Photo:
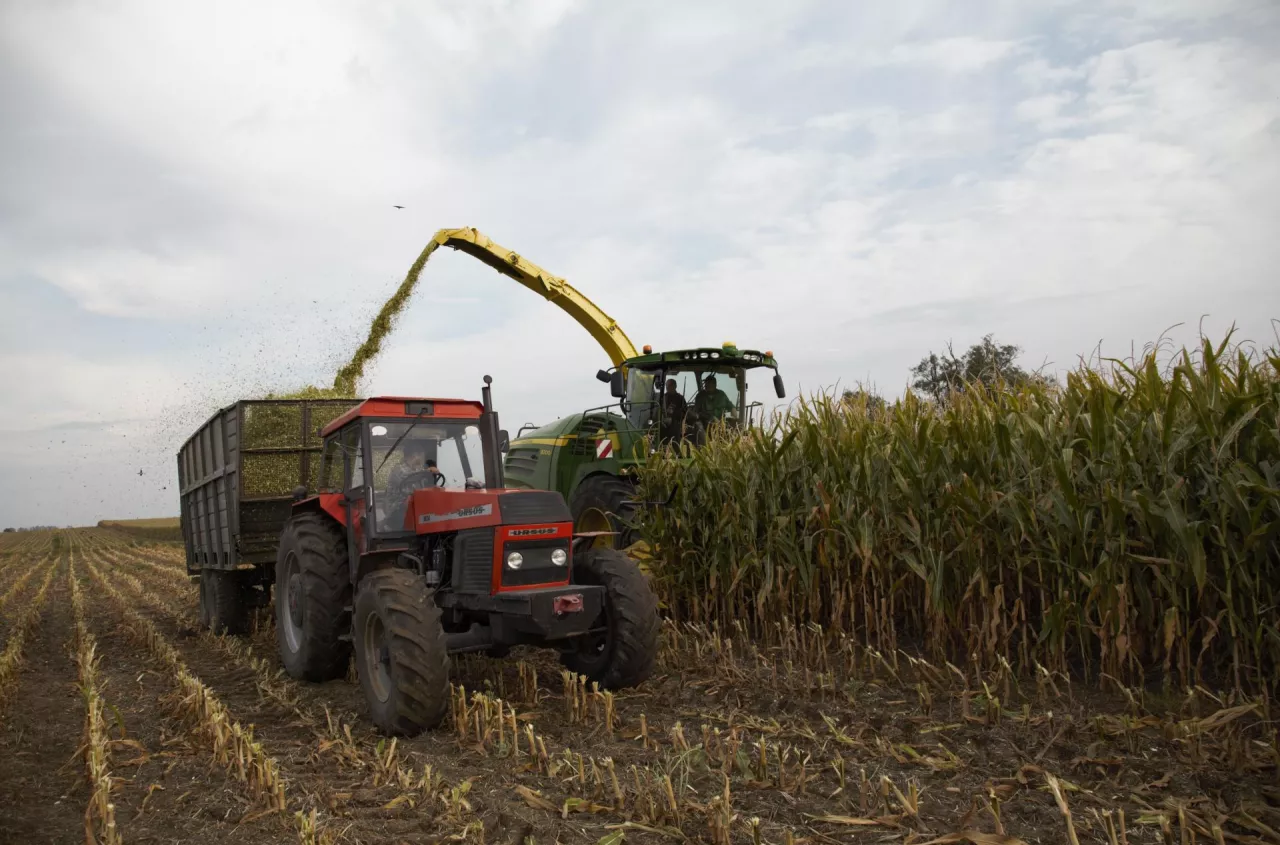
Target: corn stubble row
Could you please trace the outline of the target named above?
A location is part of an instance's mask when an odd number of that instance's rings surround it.
[[[1257,355],[1206,341],[1162,367],[1153,354],[1108,370],[1078,369],[1061,386],[963,390],[943,407],[911,395],[885,409],[827,399],[803,401],[771,429],[716,440],[678,462],[670,452],[652,458],[640,498],[655,500],[679,486],[671,508],[653,510],[645,527],[663,597],[679,618],[726,627],[745,619],[752,635],[769,640],[772,620],[784,617],[853,636],[890,653],[901,644],[991,667],[1008,662],[1024,671],[1080,671],[1140,684],[1153,675],[1181,686],[1208,680],[1243,690],[1275,689],[1280,680],[1280,351]]]
[[[45,600],[56,569],[57,558],[48,564],[44,578],[35,594],[30,599],[9,630],[8,638],[0,655],[0,715],[2,715],[4,704],[13,687],[23,661],[23,651],[27,640],[39,625]]]
[[[112,778],[109,768],[109,735],[104,713],[105,705],[98,673],[99,661],[96,640],[88,629],[83,595],[77,578],[74,557],[69,562],[68,574],[75,629],[75,659],[77,666],[79,687],[85,704],[84,744],[82,752],[91,794],[85,815],[86,839],[106,845],[118,845],[122,840],[116,825],[114,805],[111,801]]]
[[[152,622],[140,613],[90,562],[89,571],[95,582],[110,598],[120,612],[129,635],[148,650],[151,656],[168,671],[171,680],[180,696],[179,709],[194,727],[196,733],[208,741],[217,761],[264,799],[271,810],[284,810],[286,805],[284,783],[275,760],[267,754],[253,736],[252,729],[234,721],[216,694],[189,670],[179,654]]]

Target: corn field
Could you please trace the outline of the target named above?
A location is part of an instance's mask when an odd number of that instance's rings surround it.
[[[295,681],[280,670],[272,612],[263,609],[247,637],[219,636],[202,626],[181,547],[112,527],[6,535],[0,547],[0,809],[0,830],[13,841],[355,843],[708,843],[712,845],[827,845],[844,842],[1156,845],[1190,842],[1272,842],[1280,820],[1272,792],[1280,745],[1269,698],[1199,686],[1169,697],[1133,685],[1082,696],[1073,675],[1043,666],[1029,684],[1007,663],[949,665],[908,648],[889,650],[854,634],[803,620],[790,607],[767,628],[745,616],[725,625],[666,620],[655,675],[639,689],[607,691],[560,667],[554,652],[526,649],[500,661],[473,654],[453,658],[451,714],[440,729],[412,738],[387,738],[371,727],[354,677],[318,685]]]
[[[665,600],[676,618],[722,626],[742,620],[752,636],[768,638],[781,618],[854,636],[880,649],[908,648],[989,669],[1006,662],[1024,673],[1067,672],[1137,684],[1159,681],[1182,689],[1199,683],[1275,693],[1280,679],[1280,352],[1255,353],[1207,340],[1162,366],[1154,351],[1135,361],[1073,371],[1062,386],[962,390],[944,408],[912,394],[882,410],[822,397],[801,401],[770,428],[720,440],[684,456],[668,452],[650,462],[642,498],[659,501],[678,486],[672,507],[653,509],[644,527]]]

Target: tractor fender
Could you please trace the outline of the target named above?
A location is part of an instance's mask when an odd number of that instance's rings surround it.
[[[347,510],[343,502],[343,494],[333,493],[322,493],[301,500],[293,504],[293,513],[313,512],[326,514],[332,518],[341,526],[345,527],[347,523]]]

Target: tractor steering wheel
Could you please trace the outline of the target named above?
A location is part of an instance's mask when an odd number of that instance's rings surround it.
[[[424,469],[407,474],[397,483],[393,491],[399,497],[407,499],[413,491],[427,486],[442,487],[446,484],[446,477],[437,470],[429,469]],[[418,482],[426,481],[429,477],[431,484],[423,484]]]

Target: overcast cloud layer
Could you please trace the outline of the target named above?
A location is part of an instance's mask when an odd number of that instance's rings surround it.
[[[951,340],[961,349],[989,332],[1026,348],[1024,362],[1063,370],[1094,350],[1124,356],[1179,321],[1178,342],[1192,341],[1201,316],[1210,335],[1237,323],[1242,337],[1273,344],[1272,317],[1280,317],[1280,15],[1274,2],[1050,3],[525,3],[0,3],[0,292],[0,524],[88,524],[102,518],[177,514],[175,448],[215,408],[237,398],[327,381],[434,230],[469,224],[576,284],[622,323],[636,344],[699,345],[729,341],[777,352],[792,393],[861,381],[897,395],[916,359]],[[364,392],[474,396],[489,372],[508,428],[607,401],[592,373],[608,361],[565,315],[460,253],[438,253],[383,356],[364,383]]]

